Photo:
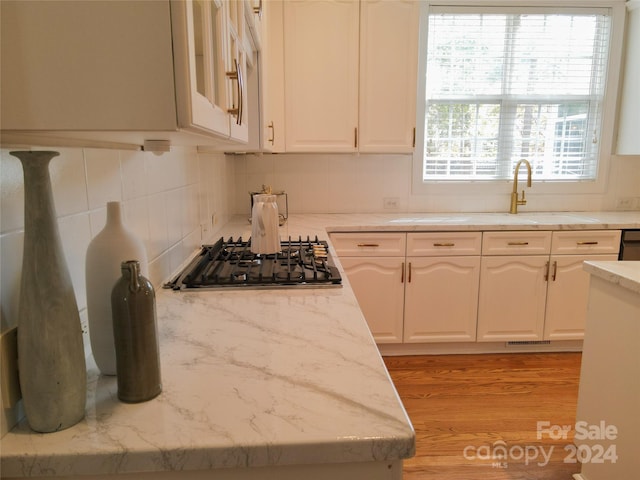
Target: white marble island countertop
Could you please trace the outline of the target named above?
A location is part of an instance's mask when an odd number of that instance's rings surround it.
[[[600,278],[613,284],[618,285],[638,294],[640,294],[640,261],[588,261],[583,266],[584,270],[595,276]]]
[[[99,376],[94,364],[90,366],[86,418],[70,429],[48,434],[33,433],[24,420],[2,438],[1,465],[2,477],[66,476],[145,472],[180,472],[257,467],[378,462],[396,462],[415,453],[415,434],[346,278],[343,287],[291,289],[184,292],[157,289],[157,307],[163,391],[156,399],[139,404],[124,404],[117,399],[116,377]],[[247,220],[233,222],[221,233],[247,236]],[[321,227],[307,233],[329,238]],[[291,225],[283,229],[283,235],[296,228]]]
[[[115,377],[104,377],[91,370],[86,419],[69,429],[51,434],[34,434],[23,421],[2,439],[2,477],[200,470],[213,468],[396,460],[414,455],[414,432],[349,288],[265,290],[190,293],[161,290],[157,299],[163,391],[158,398],[138,405],[118,402]]]

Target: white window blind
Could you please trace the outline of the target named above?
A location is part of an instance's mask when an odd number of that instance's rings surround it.
[[[512,178],[515,165],[522,158],[529,160],[537,180],[593,180],[597,175],[598,147],[610,33],[610,20],[607,9],[544,10],[540,9],[476,9],[449,7],[431,8],[429,12],[426,78],[423,180],[490,180]]]

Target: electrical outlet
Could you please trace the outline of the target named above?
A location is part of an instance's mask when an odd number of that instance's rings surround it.
[[[387,198],[383,198],[383,208],[386,209],[390,209],[395,210],[399,209],[400,204],[399,206],[400,201],[398,197],[385,197]]]
[[[0,334],[0,367],[1,371],[0,382],[3,408],[12,408],[21,398],[21,393],[19,384],[18,369],[17,342],[17,327],[14,327]]]
[[[630,197],[622,197],[617,199],[616,208],[618,210],[632,210],[634,207],[635,202],[634,198]]]
[[[212,218],[212,225],[215,226],[217,225],[218,221],[218,217],[217,213],[213,213]]]

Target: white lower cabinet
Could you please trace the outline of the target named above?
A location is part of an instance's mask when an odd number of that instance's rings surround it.
[[[589,283],[589,275],[581,269],[584,260],[617,260],[620,240],[620,230],[603,230],[598,231],[514,232],[484,232],[478,315],[478,341],[578,340],[583,338]]]
[[[499,256],[482,258],[479,304],[478,311],[478,341],[541,340],[544,323],[546,282],[545,277],[548,266],[548,255],[544,256],[535,255],[523,256]]]
[[[464,257],[408,257],[409,271],[405,294],[404,342],[409,343],[432,342],[462,342],[475,341],[480,260],[480,256]]]
[[[579,340],[583,338],[590,276],[581,268],[585,260],[617,260],[621,232],[617,230],[577,231],[531,231],[511,232],[335,233],[330,237],[377,343],[490,342],[557,340]]]
[[[404,284],[402,280],[404,269],[403,258],[383,257],[346,257],[340,259],[370,329],[377,343],[401,343],[403,339]]]
[[[481,232],[448,233],[432,233],[332,234],[331,238],[356,296],[374,337],[378,343],[409,343],[474,341],[476,336],[476,323],[481,237]]]
[[[370,329],[377,343],[401,343],[403,339],[403,331],[406,233],[337,233],[331,235],[331,239]]]
[[[551,256],[550,267],[550,279],[548,284],[545,325],[543,339],[548,340],[567,340],[582,339],[584,335],[585,320],[587,313],[589,282],[589,275],[583,269],[583,262],[591,260],[604,261],[614,261],[618,259],[618,254],[612,255],[567,255]]]

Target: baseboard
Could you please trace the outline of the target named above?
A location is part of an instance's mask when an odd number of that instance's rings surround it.
[[[579,473],[575,473],[577,474],[573,474],[573,479],[576,480],[588,480]]]
[[[489,342],[443,343],[397,344],[378,344],[378,348],[382,356],[428,355],[465,354],[498,353],[508,353],[577,352],[582,352],[583,340],[567,340],[565,341],[553,341],[547,344],[543,343],[533,343],[529,344],[525,343]]]

